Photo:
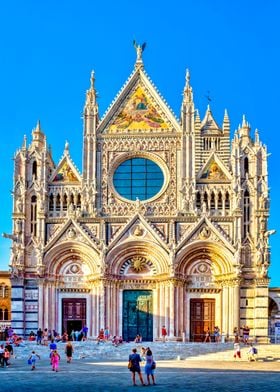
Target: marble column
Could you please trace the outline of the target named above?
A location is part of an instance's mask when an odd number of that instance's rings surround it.
[[[174,336],[174,322],[175,322],[174,317],[175,313],[174,310],[174,291],[175,289],[174,284],[175,283],[171,282],[169,288],[169,295],[170,299],[169,303],[170,313],[170,326],[169,335],[172,339]]]

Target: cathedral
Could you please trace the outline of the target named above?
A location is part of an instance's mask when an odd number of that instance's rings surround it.
[[[82,329],[87,325],[89,337],[96,337],[100,329],[108,327],[112,335],[118,335],[128,342],[140,333],[146,342],[161,338],[162,325],[166,328],[169,340],[200,341],[204,339],[205,331],[218,326],[224,336],[232,336],[234,328],[250,327],[250,334],[265,342],[268,337],[268,269],[270,262],[269,236],[274,231],[268,230],[269,196],[266,146],[261,142],[257,129],[253,135],[244,116],[231,141],[229,116],[226,111],[221,126],[217,123],[209,106],[201,117],[195,106],[189,71],[186,72],[180,116],[176,117],[145,71],[143,60],[143,45],[136,45],[136,59],[133,71],[103,116],[99,114],[94,72],[92,72],[83,110],[83,147],[82,173],[78,170],[71,158],[67,142],[60,162],[54,163],[45,135],[39,122],[33,131],[30,145],[25,138],[22,146],[14,155],[12,234],[3,234],[12,240],[10,267],[12,288],[12,327],[17,334],[26,335],[40,327],[62,332]]]

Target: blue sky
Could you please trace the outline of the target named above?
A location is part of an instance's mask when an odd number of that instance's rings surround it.
[[[279,16],[280,12],[280,2],[276,0],[237,0],[233,1],[211,0],[175,0],[171,2],[153,1],[98,1],[82,0],[15,1],[9,0],[0,4],[0,118],[1,141],[0,146],[1,183],[0,202],[1,207],[0,232],[11,232],[13,157],[15,151],[21,146],[24,133],[31,141],[31,132],[39,118],[57,164],[63,152],[65,140],[69,140],[72,159],[80,170],[82,157],[82,110],[91,70],[95,69],[100,111],[102,115],[134,68],[135,52],[132,43],[133,39],[148,43],[143,56],[146,71],[177,116],[179,116],[186,68],[190,69],[195,103],[202,117],[206,109],[208,91],[211,98],[211,110],[220,125],[226,108],[229,114],[232,134],[242,120],[244,113],[252,128],[252,133],[258,128],[262,142],[266,144],[271,155],[269,161],[271,208],[270,229],[276,229],[277,233],[271,238],[272,263],[270,268],[271,286],[280,286],[280,244],[279,237],[280,225],[278,204],[280,189],[278,159],[279,149],[278,145],[280,124],[278,120],[280,87],[279,75],[280,63]],[[10,240],[0,238],[0,269],[8,269]]]

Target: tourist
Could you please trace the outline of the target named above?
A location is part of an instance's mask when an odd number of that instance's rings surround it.
[[[205,333],[205,336],[204,343],[209,342],[210,344],[211,340],[211,332],[209,326]]]
[[[0,346],[0,366],[3,367],[4,367],[4,350],[5,352],[4,346],[2,343]]]
[[[138,375],[142,385],[145,385],[144,382],[142,375],[140,366],[141,358],[139,354],[137,353],[137,349],[135,348],[132,349],[132,354],[129,355],[129,370],[131,371],[132,377],[132,381],[134,386],[138,385],[136,384],[135,373],[138,373]]]
[[[97,344],[101,343],[99,342],[104,342],[105,337],[104,336],[104,330],[105,329],[101,328],[98,335],[97,340]]]
[[[58,372],[59,363],[60,359],[60,356],[58,352],[56,351],[58,350],[55,350],[52,352],[51,359],[52,370]]]
[[[5,347],[9,352],[9,360],[13,354],[13,346],[8,342],[7,342]],[[10,365],[10,361],[8,364]]]
[[[220,330],[218,326],[215,326],[214,329],[214,337],[215,343],[219,343],[220,339]]]
[[[75,333],[75,341],[78,341],[79,340],[80,332],[81,331],[76,330]]]
[[[163,325],[161,330],[162,340],[164,343],[166,341],[167,331],[165,325]]]
[[[88,328],[85,324],[82,330],[83,332],[83,340],[86,340],[87,339],[88,329]]]
[[[7,348],[4,349],[3,358],[3,367],[5,364],[7,368],[9,365],[10,353]]]
[[[142,336],[139,334],[137,334],[134,340],[135,343],[141,343],[142,341]]]
[[[61,339],[63,343],[64,341],[64,343],[68,341],[68,335],[67,331],[64,331],[62,336]]]
[[[31,370],[35,370],[36,360],[36,358],[40,359],[40,356],[34,351],[33,350],[29,358],[28,362],[31,366]]]
[[[110,337],[110,331],[108,326],[107,326],[104,331],[104,336],[106,341],[107,340],[108,341]]]
[[[235,342],[234,345],[234,359],[240,358],[241,360],[241,353],[240,344],[239,342]]]
[[[49,345],[50,353],[49,358],[50,356],[50,360],[51,362],[52,354],[54,351],[54,350],[58,349],[57,348],[57,344],[55,343],[53,338],[52,337],[51,342]]]
[[[75,341],[75,333],[74,329],[73,329],[70,334],[72,342],[73,341]]]
[[[37,336],[36,338],[37,344],[42,344],[42,338],[43,332],[40,327],[37,331]]]
[[[253,346],[253,344],[250,344],[250,347],[248,352],[247,353],[248,361],[256,361],[256,357],[258,352],[256,347]]]
[[[71,342],[70,341],[68,342],[67,343],[65,347],[65,352],[67,359],[67,363],[71,363],[72,359],[72,354],[73,356],[74,349]]]
[[[233,332],[234,336],[234,342],[237,343],[241,340],[240,339],[239,332],[237,327],[235,327]]]
[[[141,347],[140,356],[142,360],[146,360],[145,359],[146,352],[149,348],[146,349],[145,347]]]
[[[156,384],[155,382],[154,371],[156,364],[155,366],[155,362],[153,358],[152,352],[149,347],[148,349],[147,347],[146,356],[145,373],[147,378],[147,382],[149,386],[150,384],[150,375],[154,386]]]
[[[47,346],[48,344],[48,330],[46,327],[43,332],[43,345]]]
[[[249,340],[250,328],[246,325],[247,326],[243,326],[243,341],[245,345],[249,344]]]

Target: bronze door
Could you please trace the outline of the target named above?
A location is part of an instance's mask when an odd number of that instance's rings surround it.
[[[65,330],[69,335],[73,329],[75,331],[80,331],[86,323],[86,299],[70,299],[62,299],[62,334]]]
[[[138,333],[142,336],[143,341],[153,341],[153,324],[152,301],[152,291],[146,290],[124,290],[123,295],[123,339],[126,341],[133,341]]]
[[[200,342],[204,340],[206,331],[209,327],[211,334],[212,334],[214,330],[215,322],[215,299],[190,299],[190,340],[193,341]]]

